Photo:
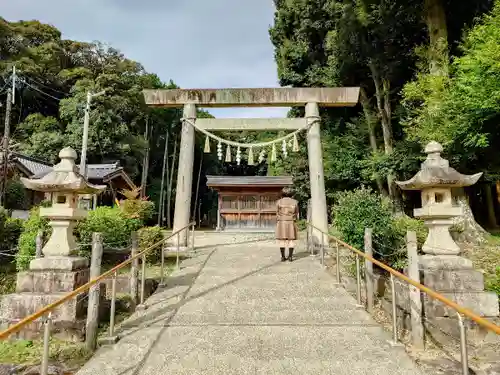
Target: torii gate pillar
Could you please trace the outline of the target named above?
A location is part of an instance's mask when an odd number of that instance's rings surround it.
[[[312,238],[315,244],[319,244],[323,243],[328,246],[328,241],[326,237],[322,239],[320,230],[328,234],[328,223],[326,198],[322,149],[320,134],[320,120],[318,103],[311,102],[306,104],[305,111],[306,120],[308,124],[312,124],[309,129],[307,135],[308,156],[310,180],[311,204],[311,223],[319,229],[312,228]]]
[[[240,89],[182,89],[160,90],[144,90],[145,101],[147,105],[162,107],[184,107],[184,118],[194,120],[196,116],[196,106],[205,107],[255,107],[278,106],[284,107],[305,106],[306,112],[305,119],[198,119],[195,124],[207,130],[296,130],[302,128],[306,122],[311,125],[308,131],[307,137],[311,195],[312,223],[317,228],[311,232],[315,244],[328,243],[321,235],[319,231],[328,232],[328,225],[321,140],[320,135],[319,106],[334,107],[354,106],[358,102],[359,88],[355,87],[347,88],[262,88]],[[174,222],[174,231],[180,230],[189,224],[193,175],[195,129],[185,120],[182,127]],[[188,229],[180,233],[180,246],[187,246]]]
[[[179,163],[176,190],[175,210],[174,214],[173,233],[189,225],[190,215],[193,175],[194,161],[195,129],[188,122],[184,120],[182,126],[181,139],[179,153]],[[196,120],[196,105],[189,103],[184,105],[183,114],[183,118],[192,121]],[[183,247],[187,246],[188,230],[183,230],[179,235],[179,245]]]

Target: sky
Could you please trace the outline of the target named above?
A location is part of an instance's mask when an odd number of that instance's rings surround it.
[[[267,30],[273,22],[274,5],[272,0],[59,0],[0,0],[0,15],[10,21],[35,19],[55,26],[63,33],[63,38],[89,42],[98,40],[122,51],[126,57],[141,63],[147,71],[158,74],[163,81],[172,80],[182,88],[279,87],[273,49]],[[217,117],[286,117],[287,108],[244,108],[216,109],[210,108],[210,112]]]

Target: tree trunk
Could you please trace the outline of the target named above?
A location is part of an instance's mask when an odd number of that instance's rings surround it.
[[[168,146],[169,136],[169,132],[167,129],[165,137],[165,143],[163,159],[162,172],[161,180],[160,195],[160,199],[158,209],[158,224],[160,227],[163,223],[164,205],[165,192],[164,190],[165,176],[166,168],[168,160]]]
[[[387,80],[381,78],[378,70],[374,63],[370,61],[368,65],[370,69],[375,88],[375,92],[378,115],[381,121],[383,135],[385,155],[390,155],[393,151],[393,139],[391,119],[392,114],[389,91],[390,88]],[[398,194],[397,188],[394,182],[396,177],[390,173],[387,177],[388,192],[397,213],[402,212],[402,206],[400,194]]]
[[[429,67],[431,75],[447,75],[449,62],[448,39],[446,16],[443,3],[443,0],[425,0],[425,20],[428,28],[430,45],[429,46]]]
[[[497,223],[495,211],[495,203],[493,197],[491,184],[487,183],[484,187],[486,202],[486,204],[488,212],[488,221],[489,227],[493,229],[497,227]]]
[[[176,136],[174,144],[174,148],[172,164],[170,172],[169,185],[167,189],[167,224],[168,228],[171,228],[171,206],[172,190],[176,160],[177,152],[178,140]]]
[[[373,62],[369,62],[369,66],[374,84],[378,115],[379,115],[381,121],[383,136],[385,153],[388,154],[392,153],[393,149],[392,128],[390,114],[386,109],[390,108],[390,103],[386,103],[389,94],[384,92],[383,83],[381,79],[378,71]]]
[[[452,229],[454,236],[457,241],[478,245],[483,243],[486,239],[488,232],[481,227],[476,221],[474,217],[468,201],[468,198],[463,188],[453,189],[453,193],[455,204],[461,207],[463,211],[463,215],[453,218],[453,224]]]
[[[367,125],[368,129],[370,145],[373,153],[378,152],[378,148],[377,141],[375,133],[376,120],[373,115],[369,101],[365,90],[361,88],[360,93],[360,100]],[[387,192],[380,177],[376,177],[375,181],[380,194],[387,196]]]

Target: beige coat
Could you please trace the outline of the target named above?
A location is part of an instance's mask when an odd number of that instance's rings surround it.
[[[277,203],[277,212],[276,239],[279,240],[296,240],[298,232],[297,227],[295,222],[298,218],[298,202],[294,199],[287,197],[285,197],[280,199]]]

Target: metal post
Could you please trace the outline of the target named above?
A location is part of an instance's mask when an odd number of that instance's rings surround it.
[[[111,298],[110,317],[109,336],[110,338],[114,336],[115,317],[116,305],[116,289],[117,273],[116,270],[113,274],[112,283],[112,294]]]
[[[324,244],[325,236],[322,232],[321,234],[321,265],[324,266],[325,266],[324,259],[324,249],[325,245]]]
[[[45,320],[44,325],[44,330],[43,349],[41,369],[41,375],[48,375],[49,353],[51,322],[51,317],[52,313],[50,312],[49,312]]]
[[[310,242],[309,244],[310,238],[310,237],[309,233],[310,229],[309,225],[307,225],[306,234],[306,251],[309,252],[310,248]]]
[[[367,310],[369,313],[373,313],[375,295],[374,294],[373,264],[370,259],[365,258],[365,279],[366,301]],[[372,238],[372,228],[365,228],[364,245],[364,250],[365,254],[371,258],[373,257]]]
[[[457,313],[459,323],[460,333],[460,340],[461,354],[462,374],[465,375],[469,375],[468,355],[467,346],[467,335],[465,323],[463,318],[460,313]]]
[[[139,251],[138,239],[138,235],[135,231],[131,233],[131,244],[132,242],[131,251],[131,256],[133,259],[131,264],[130,275],[130,290],[131,296],[133,300],[134,306],[137,304],[137,300],[139,295],[138,288],[138,274],[139,262],[138,258],[134,258]]]
[[[392,320],[393,340],[393,344],[396,345],[398,341],[397,328],[397,317],[396,302],[396,298],[395,281],[394,277],[391,273],[390,277],[391,281],[392,305]]]
[[[356,253],[356,278],[357,286],[356,284],[357,289],[356,292],[357,298],[357,302],[358,306],[362,306],[361,295],[361,281],[360,262],[359,257]]]
[[[162,243],[161,252],[161,261],[160,278],[160,286],[163,286],[164,284],[164,260],[165,256],[164,251],[164,247]]]
[[[194,223],[192,227],[191,240],[191,251],[194,252],[194,248],[195,234],[195,225]]]
[[[140,300],[140,304],[142,305],[144,304],[145,296],[145,282],[146,274],[145,276],[146,270],[146,255],[144,254],[142,255],[141,274],[141,285]]]
[[[340,265],[340,255],[339,244],[337,240],[336,243],[336,271],[337,283],[340,284],[341,284]]]
[[[180,246],[180,232],[178,232],[176,238],[177,238],[176,249],[176,267],[178,271],[180,268],[179,256]]]

